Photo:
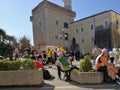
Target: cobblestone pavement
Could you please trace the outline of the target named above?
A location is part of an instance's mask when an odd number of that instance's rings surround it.
[[[50,71],[51,75],[55,76],[55,79],[48,80],[44,80],[44,83],[40,86],[20,86],[16,87],[18,86],[13,87],[15,86],[11,87],[0,87],[0,90],[68,90],[66,89],[73,90],[120,90],[120,87],[115,87],[108,83],[104,83],[95,85],[82,85],[72,81],[66,82],[63,80],[58,79],[57,73],[57,69],[54,65],[52,68],[48,68],[48,67],[46,68]],[[79,62],[74,61],[73,64],[77,66],[79,66]],[[62,76],[63,78],[63,73]]]

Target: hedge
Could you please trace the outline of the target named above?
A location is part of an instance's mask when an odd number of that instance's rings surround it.
[[[27,59],[22,61],[20,60],[16,60],[12,61],[6,60],[0,60],[0,71],[4,71],[15,70],[21,70],[19,69],[26,70],[30,69],[28,70],[35,69],[35,62],[34,64],[33,60]]]

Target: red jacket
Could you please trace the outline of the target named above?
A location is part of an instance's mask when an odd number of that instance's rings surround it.
[[[36,68],[40,68],[44,69],[44,66],[38,61],[34,61],[34,62],[36,66]]]

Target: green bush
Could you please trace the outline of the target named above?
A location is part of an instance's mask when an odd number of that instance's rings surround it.
[[[24,59],[22,62],[22,66],[24,70],[29,70],[37,68],[36,67],[34,61],[30,59]]]
[[[80,70],[86,72],[87,72],[92,70],[92,63],[90,61],[90,56],[88,55],[86,55],[83,60],[83,61],[80,62]]]
[[[16,60],[12,61],[6,60],[0,60],[0,71],[5,71],[16,70],[20,70],[22,66],[22,70],[29,70],[37,68],[35,66],[35,62],[34,64],[33,60],[30,59],[30,60],[27,59],[22,61],[20,60]]]
[[[19,60],[12,61],[6,60],[0,60],[0,71],[7,70],[16,70],[20,69],[21,65],[21,61]]]
[[[10,70],[19,70],[21,66],[21,61],[20,60],[16,60],[14,61],[10,61]]]

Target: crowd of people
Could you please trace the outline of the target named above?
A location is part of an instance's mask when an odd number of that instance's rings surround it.
[[[108,52],[108,58],[110,63],[115,64],[119,64],[120,62],[120,48],[117,48],[115,45],[114,48],[110,49],[105,47],[103,48],[99,48],[96,44],[95,47],[93,47],[91,55],[93,60],[94,60],[95,63],[96,58],[100,55],[103,49],[106,49]]]
[[[14,58],[17,59],[23,60],[26,59],[30,59],[34,60],[35,64],[37,64],[37,67],[38,69],[39,67],[44,69],[44,66],[48,66],[48,68],[52,68],[53,64],[54,65],[57,67],[58,73],[58,78],[61,79],[61,72],[63,72],[66,74],[64,75],[66,78],[66,80],[70,79],[70,74],[71,70],[75,69],[73,68],[78,69],[77,67],[72,65],[72,61],[74,60],[74,55],[77,55],[75,56],[76,60],[79,60],[80,58],[79,56],[80,52],[78,51],[74,54],[74,52],[67,52],[63,50],[59,49],[61,48],[59,47],[52,49],[49,47],[45,50],[43,51],[39,48],[35,49],[35,48],[31,46],[32,47],[28,47],[22,52],[24,53],[20,53],[19,49],[17,48],[15,49]],[[39,62],[40,65],[38,65]]]
[[[75,57],[76,62],[77,61],[81,60],[80,59],[80,52],[78,49],[76,52],[70,51],[65,51],[60,49],[60,47],[59,47],[52,49],[49,47],[45,49],[47,50],[42,50],[39,48],[37,48],[37,49],[32,46],[27,47],[22,53],[21,50],[17,47],[16,47],[13,55],[14,59],[18,59],[29,58],[36,60],[39,60],[43,65],[47,65],[46,64],[50,67],[48,68],[51,68],[53,63],[54,65],[57,59],[58,55],[59,52],[63,52],[63,54],[67,57],[71,57],[69,56],[73,57],[71,59],[72,61]]]
[[[51,49],[49,46],[46,50],[42,51],[41,50],[40,48],[35,49],[34,47],[29,47],[25,49],[23,54],[21,54],[19,53],[19,49],[17,48],[16,47],[14,55],[15,59],[20,58],[24,59],[25,58],[34,59],[32,60],[39,61],[35,63],[41,63],[42,66],[46,65],[50,68],[52,68],[53,64],[56,65],[58,72],[58,78],[62,79],[61,78],[61,72],[64,72],[67,77],[67,79],[65,80],[70,79],[70,72],[74,69],[80,69],[76,66],[73,66],[72,63],[73,60],[79,61],[80,59],[80,52],[79,50],[75,52],[65,52],[59,49],[61,48],[58,47],[54,49]],[[120,64],[120,49],[115,46],[113,49],[105,48],[106,47],[102,48],[99,48],[96,44],[95,46],[92,50],[91,54],[89,55],[91,55],[91,59],[95,61],[93,62],[96,66],[96,71],[103,72],[104,74],[104,78],[107,82],[109,76],[109,81],[110,79],[112,83],[117,85],[119,84],[115,81],[120,77],[120,69],[119,69],[114,65],[119,64]],[[73,67],[70,67],[71,66]]]

